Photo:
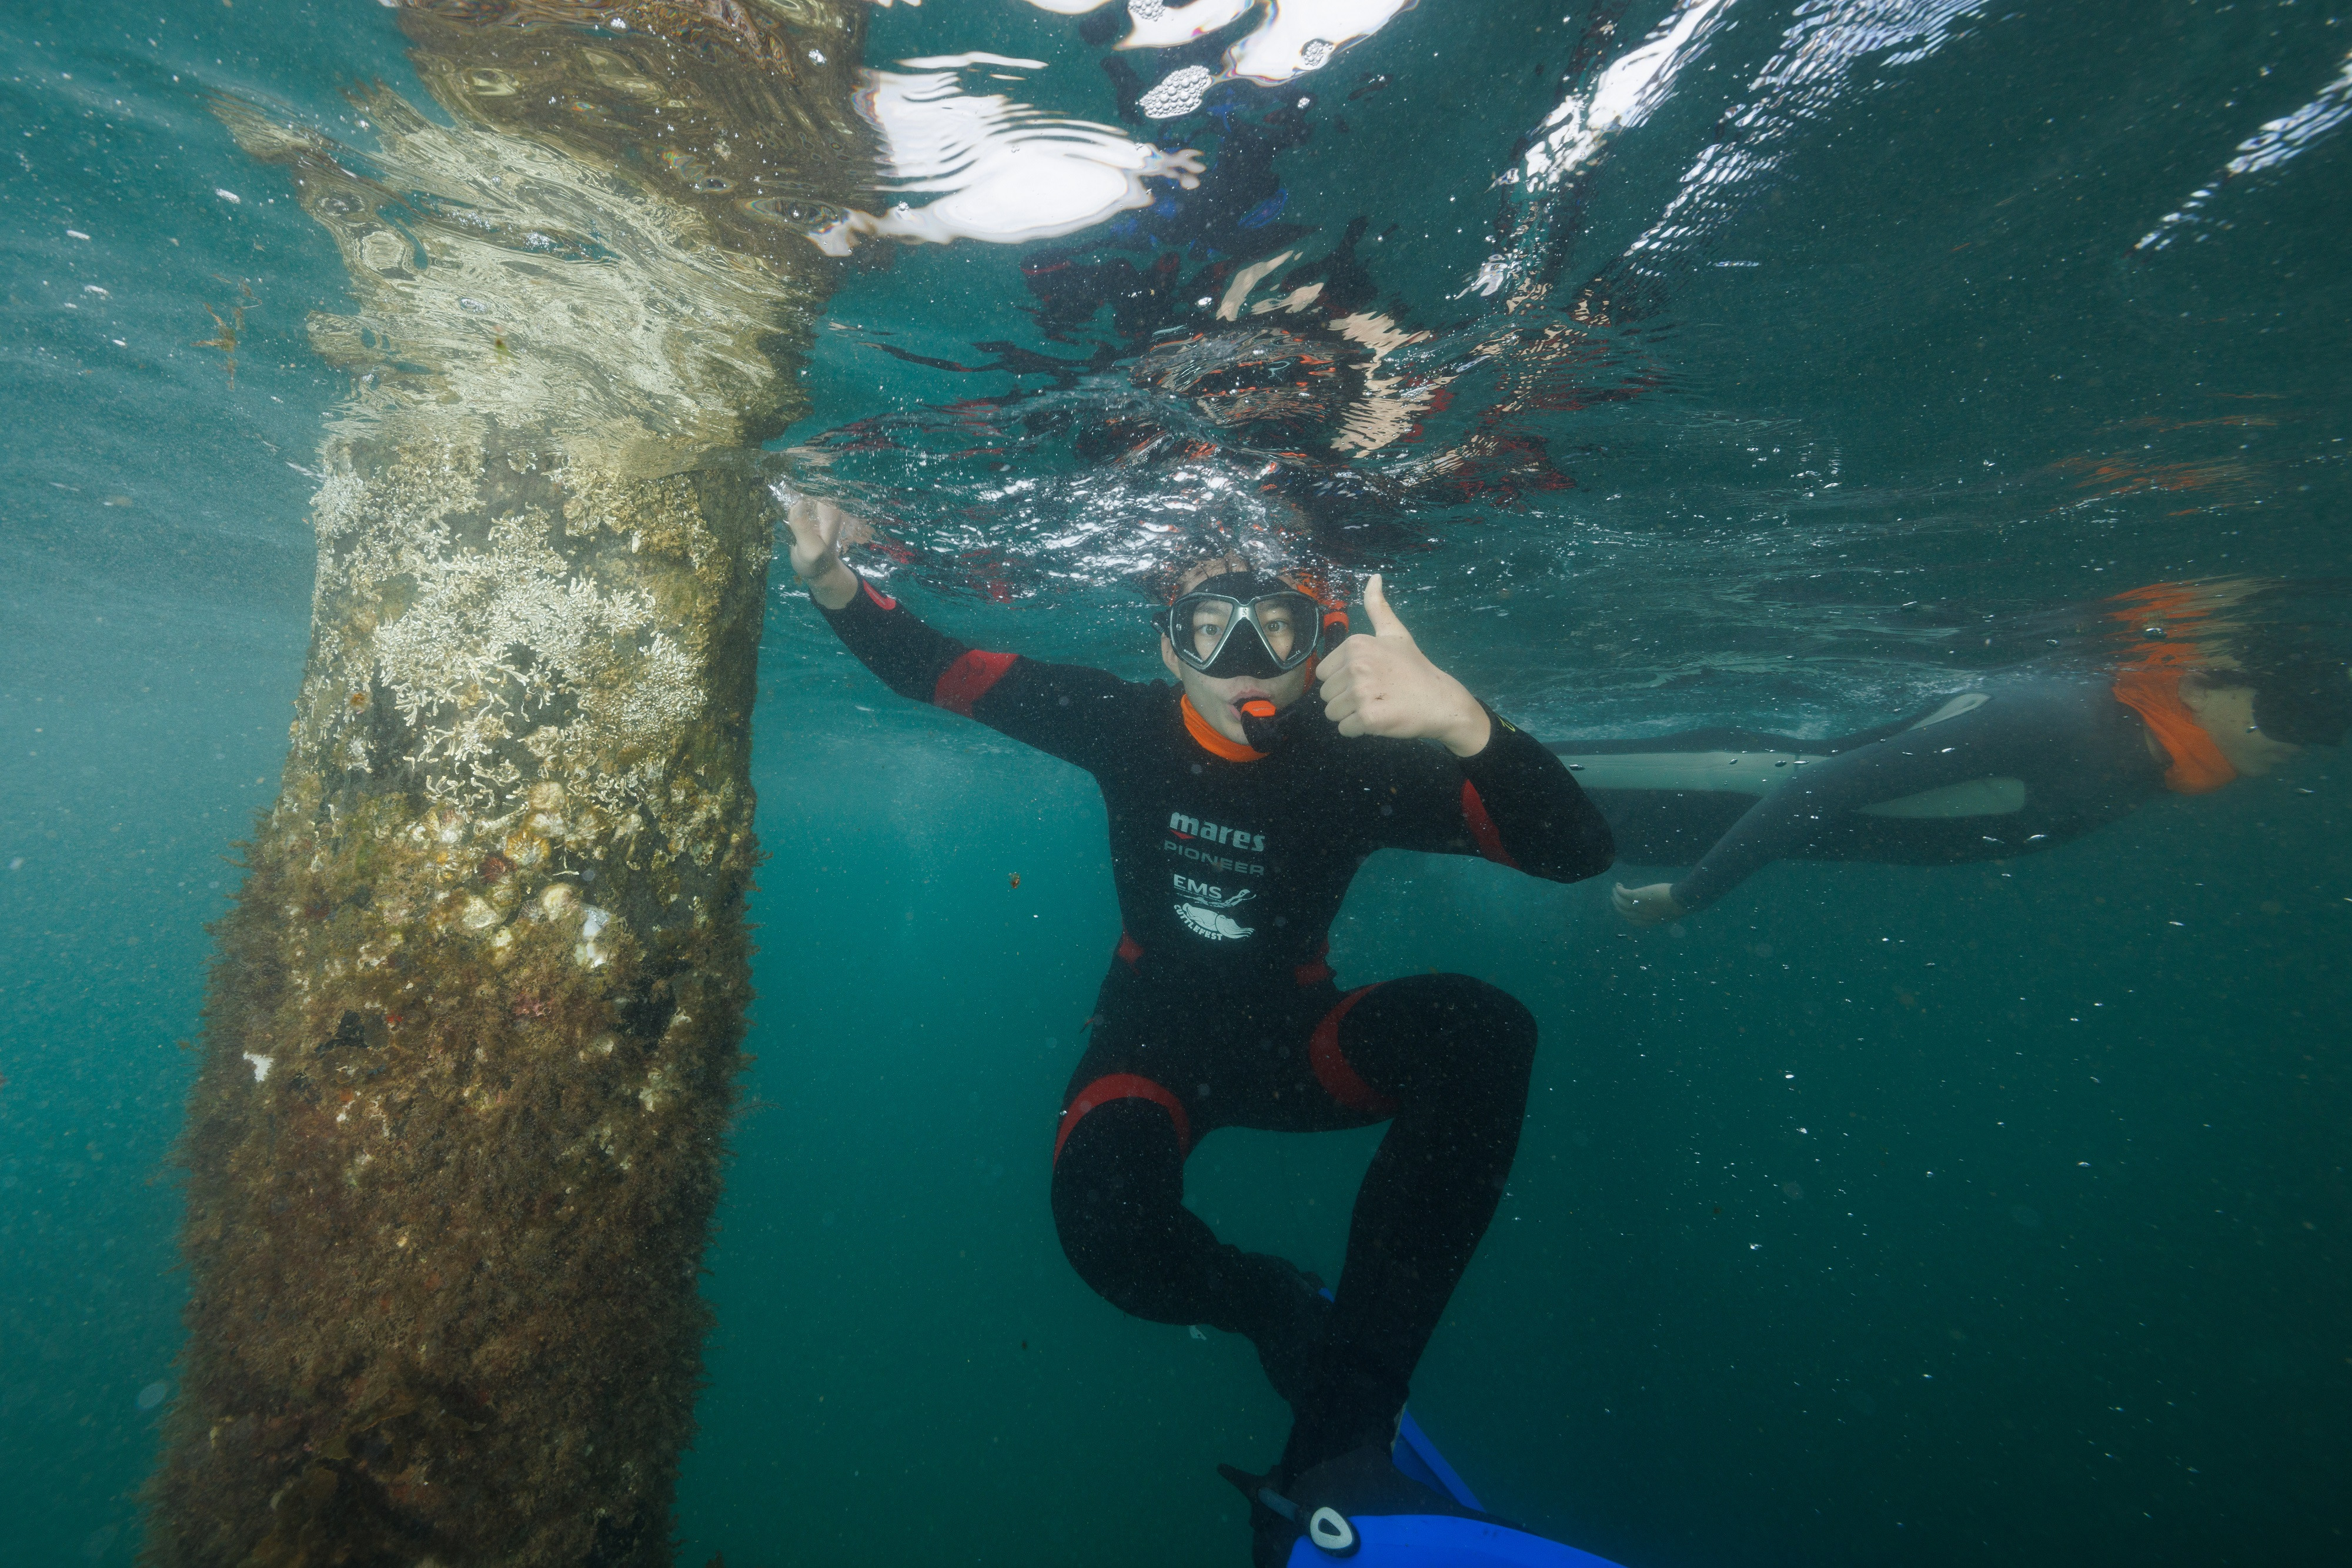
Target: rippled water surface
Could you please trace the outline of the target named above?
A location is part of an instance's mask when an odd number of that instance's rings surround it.
[[[1570,5],[1367,0],[933,0],[869,12],[853,103],[872,163],[855,195],[751,185],[709,145],[656,138],[635,155],[837,276],[798,377],[809,404],[760,461],[874,520],[859,566],[969,641],[1155,676],[1147,617],[1177,567],[1213,542],[1347,586],[1374,570],[1432,656],[1538,735],[1611,738],[1725,724],[1817,737],[1875,724],[1991,674],[2100,666],[2148,642],[2152,601],[2224,643],[2289,635],[2343,657],[2352,314],[2352,15],[2310,0],[2009,5],[1960,0],[1604,0]],[[1512,1190],[1415,1383],[1415,1411],[1495,1508],[1624,1563],[2338,1562],[2352,1441],[2343,1041],[2352,894],[2342,753],[2319,747],[2210,797],[2168,797],[2051,853],[1952,866],[1780,864],[1686,923],[1631,934],[1597,883],[1562,889],[1464,862],[1384,855],[1359,881],[1333,944],[1343,983],[1422,967],[1486,976],[1537,1009],[1546,1043]],[[0,546],[0,1503],[10,1561],[127,1563],[180,1348],[173,1144],[235,842],[274,794],[309,634],[320,423],[352,389],[305,325],[352,307],[345,258],[224,117],[290,125],[357,168],[384,154],[381,104],[430,105],[393,10],[356,0],[12,4],[0,16],[6,506]],[[751,1070],[706,1290],[718,1318],[677,1516],[681,1562],[1239,1563],[1244,1513],[1213,1464],[1271,1462],[1284,1427],[1245,1345],[1118,1317],[1066,1269],[1045,1203],[1053,1117],[1116,925],[1096,791],[1083,776],[889,695],[849,662],[779,567],[753,725],[761,843]],[[1193,1161],[1192,1203],[1229,1239],[1336,1273],[1365,1139],[1227,1134]],[[656,8],[547,7],[539,26],[657,26]],[[551,267],[601,266],[587,231],[516,239]],[[471,221],[409,191],[414,227]]]

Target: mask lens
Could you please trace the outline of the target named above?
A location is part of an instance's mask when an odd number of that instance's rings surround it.
[[[1233,620],[1234,607],[1230,601],[1205,597],[1192,606],[1186,618],[1188,632],[1186,641],[1196,659],[1204,661],[1213,657]]]
[[[1214,660],[1239,610],[1239,601],[1226,596],[1209,594],[1190,594],[1179,599],[1171,610],[1171,641],[1181,659],[1197,668],[1202,668]]]
[[[1311,640],[1314,622],[1312,603],[1300,595],[1282,594],[1264,597],[1255,601],[1252,614],[1271,654],[1286,667],[1294,663]]]

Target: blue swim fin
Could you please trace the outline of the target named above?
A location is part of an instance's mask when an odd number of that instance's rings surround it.
[[[1609,1561],[1531,1533],[1471,1506],[1463,1483],[1416,1427],[1412,1444],[1400,1437],[1391,1455],[1370,1447],[1325,1461],[1297,1479],[1286,1496],[1274,1490],[1267,1479],[1221,1467],[1221,1472],[1248,1497],[1268,1529],[1277,1518],[1292,1531],[1286,1554],[1267,1555],[1268,1547],[1279,1544],[1261,1531],[1255,1562],[1288,1568],[1316,1568],[1339,1559],[1350,1559],[1360,1568],[1619,1568]],[[1405,1473],[1406,1463],[1452,1479],[1458,1491],[1440,1490]]]
[[[1464,1507],[1480,1512],[1484,1508],[1459,1475],[1441,1455],[1407,1408],[1401,1416],[1398,1436],[1391,1455],[1397,1469],[1408,1477],[1446,1495]]]
[[[1286,1556],[1274,1559],[1286,1568],[1315,1568],[1339,1559],[1350,1559],[1361,1568],[1619,1568],[1606,1559],[1537,1536],[1487,1512],[1408,1410],[1401,1415],[1397,1437],[1386,1455],[1370,1447],[1328,1460],[1296,1479],[1285,1494],[1275,1490],[1270,1479],[1221,1465],[1220,1472],[1252,1501],[1254,1518],[1270,1530],[1279,1519],[1297,1533]],[[1259,1563],[1269,1542],[1261,1534]]]

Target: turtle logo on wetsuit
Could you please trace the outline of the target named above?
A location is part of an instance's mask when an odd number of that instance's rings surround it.
[[[1188,929],[1211,940],[1239,940],[1252,936],[1255,928],[1242,926],[1224,912],[1255,896],[1255,890],[1244,888],[1227,894],[1216,886],[1204,884],[1178,873],[1174,882],[1179,892],[1191,902],[1175,904],[1175,913]]]

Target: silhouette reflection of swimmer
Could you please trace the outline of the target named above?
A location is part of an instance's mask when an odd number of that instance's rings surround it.
[[[1030,310],[1045,338],[1067,342],[1108,305],[1114,332],[1137,350],[1161,328],[1190,319],[1209,325],[1201,299],[1217,300],[1234,269],[1231,259],[1219,260],[1185,277],[1179,252],[1165,249],[1145,268],[1122,256],[1094,259],[1073,248],[1049,246],[1030,251],[1021,262],[1024,281],[1037,302]],[[1320,282],[1324,287],[1315,301],[1318,317],[1334,318],[1372,308],[1378,290],[1369,268],[1355,252],[1370,223],[1362,214],[1350,221],[1339,245],[1327,255],[1290,269],[1280,281],[1285,291]]]
[[[1552,743],[1603,811],[1625,861],[1693,867],[1680,881],[1615,889],[1614,906],[1634,926],[1656,925],[1706,907],[1773,861],[1801,859],[1934,864],[2009,858],[2046,849],[2123,817],[2159,791],[2200,795],[2269,771],[2306,745],[2340,745],[2352,723],[2352,688],[2343,661],[2293,648],[2249,653],[2236,667],[2195,663],[2194,645],[2173,644],[2158,661],[2132,664],[2105,678],[2048,675],[1991,681],[1892,724],[1823,741],[1736,728],[1702,729],[1653,738]]]
[[[1024,280],[1038,302],[1032,311],[1047,339],[1063,341],[1108,305],[1115,331],[1135,348],[1160,329],[1202,315],[1201,298],[1217,299],[1234,268],[1251,260],[1276,253],[1312,234],[1316,225],[1278,221],[1289,204],[1275,159],[1311,140],[1314,129],[1299,103],[1243,82],[1223,84],[1194,115],[1155,124],[1153,134],[1170,142],[1196,140],[1185,122],[1195,118],[1214,121],[1213,155],[1193,188],[1162,190],[1149,207],[1123,214],[1076,244],[1059,244],[1029,252],[1023,259]],[[1125,60],[1115,56],[1105,62],[1120,89],[1121,117],[1141,123],[1134,100],[1141,84]],[[1150,253],[1159,253],[1141,265],[1123,255],[1099,256],[1105,250]],[[1360,218],[1341,248],[1351,246],[1365,226]],[[1213,57],[1219,46],[1213,37],[1199,45]],[[1187,277],[1183,271],[1187,256],[1202,264]],[[1181,58],[1193,49],[1162,52]]]
[[[1045,338],[1068,342],[1072,329],[1087,325],[1108,304],[1114,329],[1122,339],[1142,340],[1169,319],[1176,294],[1182,287],[1180,256],[1174,251],[1162,252],[1146,271],[1139,269],[1129,258],[1087,259],[1064,249],[1045,248],[1032,252],[1020,263],[1024,280],[1039,303],[1032,312]]]
[[[1359,214],[1333,242],[1301,245],[1317,226],[1280,221],[1294,211],[1275,161],[1310,140],[1317,96],[1225,81],[1192,115],[1151,123],[1163,141],[1205,142],[1214,148],[1194,188],[1160,190],[1151,204],[1077,235],[1025,248],[1019,267],[1041,337],[1064,351],[1042,352],[1002,340],[972,343],[984,357],[964,361],[874,340],[867,346],[929,369],[1015,378],[1009,393],[953,404],[956,425],[978,433],[991,406],[1011,413],[976,450],[1034,440],[1064,441],[1088,465],[1230,464],[1330,560],[1354,562],[1426,547],[1426,531],[1403,513],[1465,504],[1505,506],[1572,483],[1551,461],[1542,436],[1485,419],[1402,462],[1427,416],[1445,410],[1461,370],[1493,360],[1496,345],[1431,347],[1432,333],[1405,324],[1406,304],[1392,298],[1383,309],[1369,255],[1371,220]],[[1063,393],[1117,367],[1134,386],[1181,402],[1160,408],[1123,395],[1019,412],[1040,376]],[[1544,386],[1535,406],[1565,409],[1630,395],[1612,371],[1602,385]],[[887,429],[864,422],[820,444],[866,450],[894,444]],[[1189,62],[1192,48],[1212,60],[1231,40],[1222,33],[1162,55],[1162,68]],[[1533,381],[1547,373],[1533,360],[1520,368]]]

